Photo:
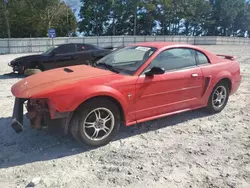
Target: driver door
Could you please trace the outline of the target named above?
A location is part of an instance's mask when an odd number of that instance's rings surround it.
[[[56,50],[56,55],[54,57],[54,64],[53,62],[54,68],[69,66],[74,65],[74,63],[73,63],[76,58],[76,48],[74,44],[64,44],[66,45],[59,46]]]
[[[43,65],[46,70],[63,67],[73,65],[73,62],[75,58],[76,60],[75,45],[73,44],[63,44],[54,49],[53,53],[49,56],[47,61],[43,61]]]
[[[200,68],[196,66],[196,61],[193,55],[192,50],[176,48],[164,51],[155,58],[144,72],[151,69],[153,67],[159,67],[164,68],[166,72],[164,74],[151,76],[146,76],[142,72],[142,75],[138,78],[136,86],[136,118],[138,122],[142,122],[153,117],[158,116],[163,116],[169,113],[177,111],[181,111],[186,109],[191,108],[196,105],[199,99],[202,95],[203,74]]]

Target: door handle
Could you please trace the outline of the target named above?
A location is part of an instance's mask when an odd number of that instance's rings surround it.
[[[190,76],[194,78],[196,77],[198,77],[200,76],[196,73],[194,73]]]

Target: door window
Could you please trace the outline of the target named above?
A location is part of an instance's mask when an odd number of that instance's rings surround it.
[[[73,53],[74,51],[74,45],[72,44],[68,44],[66,45],[62,45],[60,46],[55,50],[57,54],[58,54]]]
[[[195,58],[193,54],[193,50],[185,48],[173,48],[175,49],[170,49],[162,52],[154,59],[146,70],[148,70],[152,68],[153,67],[160,67],[165,69],[166,71],[175,70],[181,69],[189,67],[196,66],[196,62]]]

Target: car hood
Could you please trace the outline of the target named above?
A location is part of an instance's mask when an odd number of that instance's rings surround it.
[[[62,86],[66,88],[67,85],[71,85],[79,81],[94,80],[98,78],[103,80],[108,77],[106,76],[118,75],[110,71],[92,67],[90,66],[85,65],[81,65],[79,66],[74,66],[55,69],[48,71],[42,72],[28,77],[20,81],[13,85],[11,90],[14,96],[18,97],[19,98],[29,98],[40,93],[50,90],[56,90],[56,88],[62,88]]]
[[[39,53],[38,55],[34,55],[24,56],[14,59],[13,61],[19,61],[32,59],[41,57],[41,56]]]

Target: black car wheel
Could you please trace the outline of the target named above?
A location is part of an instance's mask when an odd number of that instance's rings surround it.
[[[80,108],[75,114],[72,119],[70,127],[70,131],[74,138],[78,141],[85,144],[96,147],[105,145],[109,143],[114,137],[119,129],[120,125],[120,113],[117,105],[113,102],[107,99],[102,98],[98,98],[89,101]]]
[[[229,87],[227,83],[222,81],[223,82],[218,83],[214,88],[210,96],[208,103],[207,108],[209,111],[209,112],[216,113],[220,112],[224,109],[227,104],[229,97]]]
[[[36,65],[34,69],[38,69],[42,71],[45,71],[44,66],[43,67],[42,62],[38,62],[37,64],[36,62]]]
[[[16,70],[18,75],[23,75],[25,70],[25,67],[22,65],[16,65],[18,66],[14,67],[13,71],[15,72]]]
[[[40,69],[26,69],[24,72],[25,77],[26,76],[29,76],[42,72]]]

